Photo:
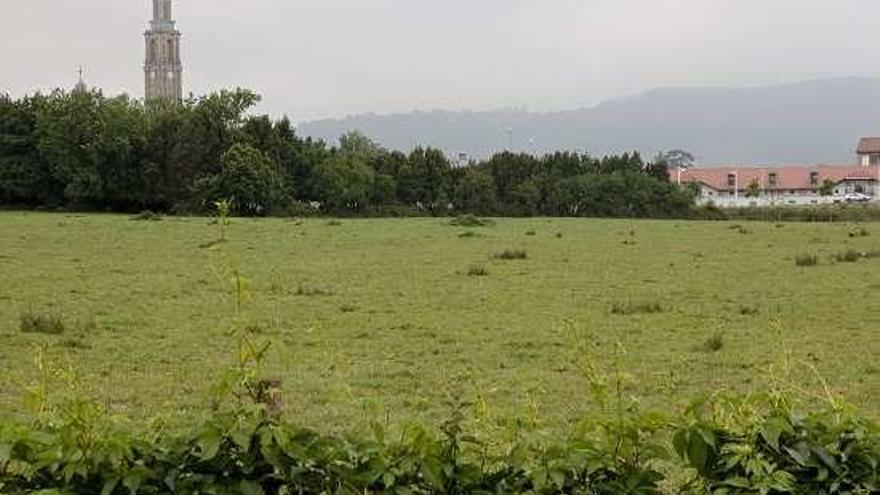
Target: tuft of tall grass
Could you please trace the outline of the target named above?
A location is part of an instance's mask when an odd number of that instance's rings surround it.
[[[628,302],[624,303],[620,302],[616,302],[612,305],[611,314],[625,316],[640,314],[657,314],[662,313],[664,309],[661,303],[657,301],[643,301],[639,302]]]
[[[838,262],[845,263],[853,263],[859,261],[862,257],[861,253],[853,249],[848,250],[843,252],[840,252],[834,255],[834,260]]]
[[[518,249],[508,249],[498,253],[495,253],[492,257],[498,260],[523,260],[528,259],[528,254],[526,250]]]
[[[702,349],[706,352],[718,352],[723,349],[725,343],[724,339],[724,335],[720,333],[717,333],[705,339],[707,340],[703,344]]]
[[[130,220],[135,221],[160,221],[163,219],[160,215],[153,212],[149,210],[145,210],[131,217]]]
[[[804,267],[815,266],[819,264],[818,256],[814,254],[800,254],[795,257],[795,265],[799,267]]]
[[[481,227],[491,225],[491,221],[482,219],[472,214],[464,214],[466,215],[461,215],[451,220],[449,224],[453,226],[468,227]]]
[[[38,314],[31,311],[27,311],[20,314],[19,328],[22,333],[34,333],[52,335],[59,335],[65,332],[65,324],[59,316],[52,314]]]
[[[760,314],[760,309],[756,306],[741,305],[739,309],[739,314],[745,316],[752,316]]]
[[[329,290],[313,287],[307,286],[303,284],[300,284],[297,289],[296,294],[298,296],[308,297],[329,296],[333,295],[333,292]]]
[[[470,266],[467,274],[471,277],[484,277],[490,275],[488,270],[485,266],[477,264]]]

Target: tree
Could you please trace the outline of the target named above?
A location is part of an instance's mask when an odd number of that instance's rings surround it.
[[[251,216],[268,214],[281,198],[282,187],[277,170],[277,164],[260,151],[246,144],[235,144],[222,156],[220,173],[205,180],[203,197],[207,200],[214,201],[226,199],[231,200],[233,212],[240,215]]]
[[[662,154],[662,159],[670,169],[685,169],[690,167],[695,160],[694,155],[687,151],[679,149],[668,151]]]
[[[37,147],[41,160],[48,168],[53,186],[61,189],[59,201],[77,206],[95,207],[100,205],[103,199],[102,193],[104,189],[101,176],[95,162],[93,154],[102,128],[100,109],[103,98],[99,92],[76,91],[69,93],[58,90],[42,100],[37,110],[37,130],[38,140]]]
[[[431,210],[445,194],[448,176],[451,166],[442,152],[436,149],[418,147],[411,152],[407,159],[406,165],[401,168],[398,180],[398,197],[403,201],[411,205],[419,204]]]
[[[339,139],[339,151],[344,154],[357,157],[366,163],[370,163],[382,154],[386,153],[384,149],[361,132],[359,131],[352,131],[343,135]]]
[[[835,192],[836,184],[833,180],[825,178],[823,181],[819,189],[820,196],[827,198],[832,196]],[[833,207],[829,207],[829,222],[833,224],[833,218],[834,212]]]
[[[745,192],[745,196],[752,199],[759,198],[761,194],[762,189],[757,179],[753,179],[748,185]]]
[[[355,213],[362,211],[369,203],[375,192],[375,172],[362,159],[355,155],[338,152],[318,166],[315,172],[315,191],[317,199],[321,201],[326,211],[345,211]]]
[[[495,192],[496,188],[493,178],[488,172],[478,168],[470,168],[463,176],[454,193],[454,204],[457,209],[464,211],[481,214],[488,214],[494,211],[495,207],[496,196]]]
[[[40,160],[37,148],[38,139],[37,132],[37,117],[36,110],[38,98],[28,98],[18,101],[13,100],[7,96],[0,96],[0,204],[15,204],[36,205],[56,202],[55,194],[52,190],[49,171]]]
[[[835,190],[836,185],[834,181],[830,179],[825,179],[820,186],[819,190],[820,196],[825,197],[829,197],[833,195]]]

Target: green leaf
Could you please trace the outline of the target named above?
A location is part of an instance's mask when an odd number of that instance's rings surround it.
[[[10,444],[0,444],[0,463],[4,463],[10,461],[12,453],[13,446]]]
[[[128,489],[130,494],[135,495],[138,491],[144,480],[150,472],[147,469],[142,467],[136,467],[128,471],[123,480],[123,485]]]
[[[703,427],[698,427],[696,430],[704,441],[705,441],[706,445],[710,447],[714,450],[716,447],[716,437],[715,432],[710,429]]]
[[[101,492],[101,495],[110,495],[116,488],[120,481],[120,477],[115,477],[106,481]]]
[[[788,421],[783,418],[775,417],[767,420],[764,424],[760,432],[760,434],[767,444],[771,446],[775,450],[779,451],[779,440],[783,432],[793,433],[792,427]]]
[[[245,480],[240,483],[240,489],[243,495],[265,495],[264,491],[260,484],[254,482]]]
[[[709,447],[702,437],[703,436],[691,436],[688,446],[688,458],[692,466],[700,472],[702,473],[706,472],[709,453]]]
[[[220,432],[212,428],[210,428],[203,431],[197,442],[200,451],[199,454],[200,458],[204,461],[209,461],[215,458],[219,451],[222,440]]]
[[[674,434],[673,441],[673,445],[675,450],[682,459],[686,459],[688,450],[689,440],[689,430],[681,429]]]

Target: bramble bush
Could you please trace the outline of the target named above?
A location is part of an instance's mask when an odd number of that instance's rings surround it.
[[[876,494],[880,488],[880,428],[834,401],[827,409],[800,415],[785,394],[770,393],[744,397],[721,396],[696,402],[678,419],[640,409],[637,401],[626,398],[626,374],[601,372],[588,358],[578,363],[600,408],[565,440],[549,439],[534,426],[524,426],[510,439],[497,431],[470,432],[467,413],[480,408],[460,400],[452,407],[449,419],[435,429],[412,425],[393,435],[383,424],[373,423],[371,433],[352,436],[327,436],[283,423],[267,395],[260,369],[268,347],[247,331],[240,338],[239,360],[216,389],[216,399],[208,419],[190,432],[172,435],[160,431],[137,434],[128,431],[82,392],[74,371],[53,369],[45,357],[46,347],[38,353],[39,382],[27,390],[26,403],[34,419],[30,425],[0,423],[0,493],[12,495],[122,494],[548,494],[619,495],[707,494],[718,495],[775,494]],[[680,458],[676,469],[694,472],[693,478],[673,492],[661,466]]]

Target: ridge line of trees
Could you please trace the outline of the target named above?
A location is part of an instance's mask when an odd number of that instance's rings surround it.
[[[533,216],[687,217],[695,205],[693,189],[669,183],[666,159],[661,156],[648,163],[637,152],[599,158],[575,152],[559,152],[539,157],[521,153],[504,152],[457,169],[438,148],[418,147],[408,154],[384,149],[359,132],[343,135],[336,146],[297,135],[290,120],[248,115],[260,96],[241,88],[176,102],[131,100],[128,96],[106,97],[99,91],[58,91],[15,99],[0,95],[0,205],[126,212],[148,210],[171,213],[200,213],[208,210],[216,199],[230,199],[236,215],[402,215],[468,213],[486,215]]]

